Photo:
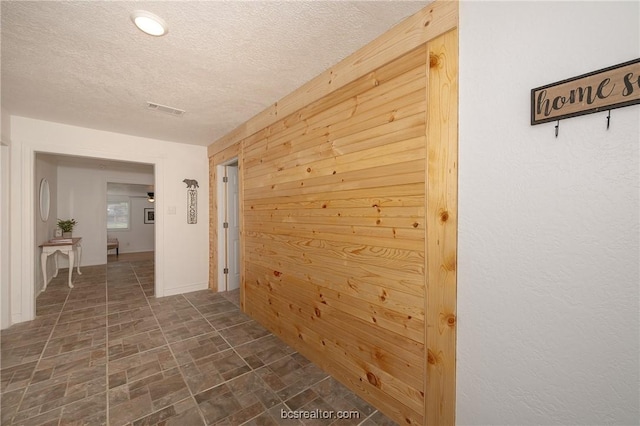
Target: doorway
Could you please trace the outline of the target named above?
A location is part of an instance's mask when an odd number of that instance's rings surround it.
[[[217,166],[217,203],[219,207],[218,212],[218,228],[221,232],[218,241],[218,291],[231,291],[239,288],[240,282],[240,258],[239,181],[238,157]]]
[[[153,253],[155,249],[155,212],[154,207],[155,201],[153,184],[146,184],[132,183],[126,179],[121,179],[117,182],[107,181],[106,197],[107,217],[105,230],[107,243],[107,263],[119,260],[120,254],[143,253]]]
[[[35,306],[34,313],[38,315],[40,302],[35,303],[44,286],[39,244],[55,237],[57,218],[74,218],[78,224],[74,230],[74,236],[82,237],[82,268],[108,263],[109,237],[113,238],[119,243],[117,251],[111,249],[114,259],[128,253],[145,254],[145,259],[150,258],[151,271],[145,274],[145,292],[148,296],[157,294],[155,266],[156,249],[155,244],[157,231],[154,221],[148,225],[145,214],[155,205],[148,201],[148,192],[155,192],[156,178],[155,165],[151,163],[135,163],[103,158],[79,156],[55,153],[34,152],[34,178],[37,183],[46,178],[50,185],[50,214],[47,220],[41,218],[37,201],[38,194],[34,194],[34,265],[33,297]],[[112,218],[108,214],[109,206],[119,200],[124,210]],[[52,262],[47,262],[47,281],[51,280],[55,269]],[[67,267],[66,258],[60,257],[60,267]],[[117,219],[116,227],[109,226],[110,219]],[[79,275],[73,279],[80,279]]]

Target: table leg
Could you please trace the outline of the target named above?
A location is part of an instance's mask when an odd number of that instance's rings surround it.
[[[48,254],[44,252],[41,255],[41,265],[43,278],[44,282],[43,289],[42,291],[45,291],[47,287],[48,282],[47,277],[47,262]]]
[[[69,259],[69,267],[68,280],[68,284],[69,288],[74,288],[73,284],[72,283],[72,276],[74,261],[75,256],[74,251],[72,248],[68,253]]]
[[[80,270],[80,267],[82,251],[82,248],[79,243],[76,247],[77,247],[78,253],[77,268],[77,272],[79,275],[83,275],[82,274]]]
[[[57,277],[59,269],[58,262],[58,253],[57,251],[53,253],[55,267],[55,271],[53,277]]]

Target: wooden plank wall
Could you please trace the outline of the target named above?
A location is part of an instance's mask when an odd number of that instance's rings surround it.
[[[211,190],[211,288],[216,288],[215,166],[238,154],[241,178],[242,244],[242,276],[241,299],[246,312],[400,424],[455,424],[455,393],[457,177],[457,30],[446,32],[457,25],[457,7],[452,21],[451,2],[436,2],[392,31],[391,40],[375,41],[377,46],[405,46],[399,54],[385,48],[379,57],[367,46],[368,63],[380,64],[320,96],[318,90],[302,90],[284,107],[277,105],[209,147]],[[353,57],[335,68],[351,70]],[[286,117],[278,118],[278,111],[291,111]],[[436,35],[424,35],[438,27]],[[315,83],[321,88],[324,76]]]
[[[427,124],[427,146],[428,150],[426,187],[427,261],[427,297],[425,301],[427,323],[426,340],[427,352],[425,402],[427,425],[451,425],[455,423],[456,332],[457,326],[456,299],[457,291],[457,229],[458,219],[457,196],[458,153],[458,31],[452,31],[428,43],[429,67],[427,94],[428,111]]]
[[[424,424],[423,410],[425,314],[425,216],[426,86],[427,53],[425,45],[342,88],[270,127],[268,135],[245,144],[242,161],[244,189],[244,298],[246,312],[353,388],[357,388],[379,407],[397,419],[408,419],[414,424]]]

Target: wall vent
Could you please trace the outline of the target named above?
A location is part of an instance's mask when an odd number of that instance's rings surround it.
[[[148,109],[156,111],[165,113],[173,116],[177,116],[180,117],[184,115],[185,111],[186,110],[183,110],[164,105],[158,104],[153,102],[147,101],[147,107]]]

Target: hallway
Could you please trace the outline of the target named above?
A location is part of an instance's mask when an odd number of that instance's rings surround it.
[[[344,425],[393,425],[389,420],[239,310],[237,291],[219,295],[208,290],[157,299],[153,297],[154,268],[152,259],[121,256],[105,265],[84,267],[81,275],[74,275],[74,290],[66,287],[64,270],[37,299],[37,319],[3,330],[1,335],[2,425],[64,425],[69,424],[150,425],[155,424],[206,425],[279,425],[283,424]],[[349,413],[351,418],[326,420],[310,419],[301,421],[281,418],[282,412],[323,410]]]

